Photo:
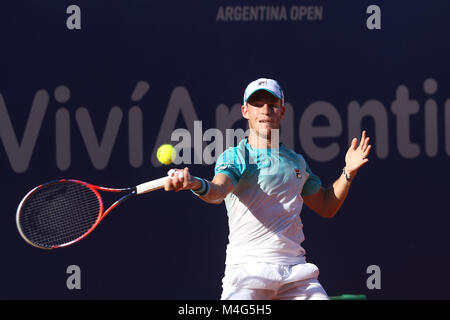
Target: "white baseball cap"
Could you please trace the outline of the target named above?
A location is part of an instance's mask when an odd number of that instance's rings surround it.
[[[276,80],[264,78],[260,78],[250,83],[245,90],[244,95],[244,104],[245,104],[252,94],[256,92],[256,91],[263,90],[267,91],[279,99],[282,100],[282,104],[284,105],[284,95],[282,90],[279,84]]]

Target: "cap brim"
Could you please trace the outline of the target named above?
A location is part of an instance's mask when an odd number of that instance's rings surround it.
[[[247,98],[246,96],[245,102],[247,102],[253,94],[259,91],[266,91],[268,92],[278,99],[282,100],[282,97],[277,96],[274,92],[268,89],[264,88],[257,88],[257,89],[250,93],[250,94]]]

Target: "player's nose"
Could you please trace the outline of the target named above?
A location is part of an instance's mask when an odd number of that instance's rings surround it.
[[[268,105],[270,104],[265,103],[267,104],[265,104],[260,108],[260,112],[264,114],[270,114],[271,110],[270,106]]]

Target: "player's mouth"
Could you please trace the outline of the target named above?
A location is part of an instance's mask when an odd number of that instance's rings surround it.
[[[275,127],[275,121],[268,119],[262,119],[264,120],[259,120],[258,123],[261,129],[262,128],[271,129]]]
[[[262,123],[273,123],[275,122],[269,119],[263,119],[265,120],[260,120],[257,122]]]

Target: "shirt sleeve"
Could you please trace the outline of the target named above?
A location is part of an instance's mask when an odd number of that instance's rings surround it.
[[[215,169],[215,175],[221,173],[227,175],[235,186],[238,183],[245,169],[245,162],[241,161],[237,153],[235,148],[231,148],[224,151],[218,158],[216,162]]]
[[[303,187],[301,194],[303,196],[307,196],[312,195],[319,191],[322,185],[322,183],[319,177],[312,172],[308,164],[306,162],[306,170],[309,175],[309,176]]]

